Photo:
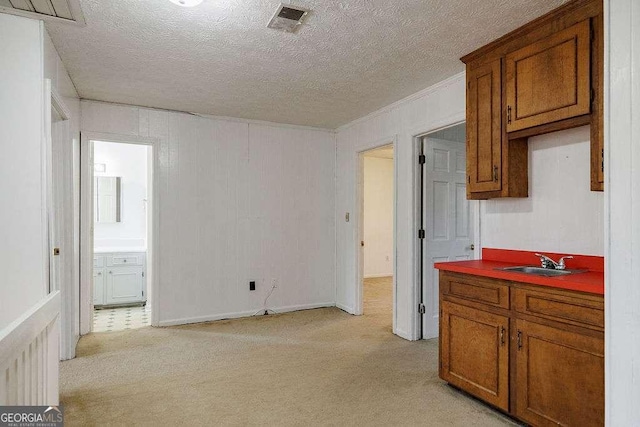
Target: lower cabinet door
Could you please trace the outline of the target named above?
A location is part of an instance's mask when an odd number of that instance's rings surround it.
[[[143,267],[119,267],[108,269],[106,280],[106,304],[115,304],[139,302],[142,301],[143,280]]]
[[[441,316],[440,354],[441,358],[440,375],[442,379],[505,411],[509,411],[509,318],[443,300]]]
[[[516,320],[517,348],[514,352],[516,356],[516,416],[528,423],[538,426],[604,426],[604,339],[566,331],[523,320]]]
[[[105,305],[105,298],[104,294],[105,286],[105,277],[103,269],[94,269],[93,276],[93,305]]]

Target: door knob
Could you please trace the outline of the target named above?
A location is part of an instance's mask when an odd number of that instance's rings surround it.
[[[364,247],[365,243],[364,245],[364,241],[361,241],[360,243],[361,247]]]
[[[473,244],[471,244],[469,248],[472,252],[473,251],[475,250],[475,245]]]

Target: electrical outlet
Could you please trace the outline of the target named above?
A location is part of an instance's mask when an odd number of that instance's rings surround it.
[[[249,284],[250,291],[255,291],[256,287],[256,282],[254,281],[250,281]]]

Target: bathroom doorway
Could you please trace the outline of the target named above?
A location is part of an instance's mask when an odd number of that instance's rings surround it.
[[[154,144],[101,138],[82,140],[87,151],[83,157],[83,185],[82,203],[83,233],[82,260],[90,260],[90,270],[85,267],[81,302],[87,312],[84,321],[84,332],[113,332],[144,327],[152,325],[152,277],[154,205],[153,200]]]
[[[146,282],[147,272],[147,253],[149,205],[149,167],[152,148],[146,145],[93,141],[94,157],[93,202],[94,223],[93,318],[93,332],[108,332],[143,327],[150,325],[150,314]]]

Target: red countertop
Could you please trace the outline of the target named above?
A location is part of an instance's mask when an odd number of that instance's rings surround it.
[[[434,267],[440,270],[474,275],[530,284],[571,290],[595,294],[604,295],[604,257],[567,254],[561,254],[546,252],[541,252],[557,261],[562,256],[573,255],[574,259],[566,260],[567,269],[587,269],[587,272],[561,276],[547,277],[515,272],[498,270],[502,268],[527,265],[540,266],[539,258],[533,255],[537,252],[485,248],[482,252],[482,260],[446,262],[435,263]]]

